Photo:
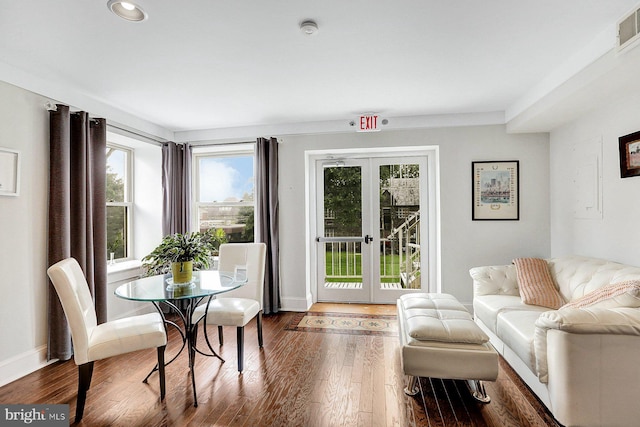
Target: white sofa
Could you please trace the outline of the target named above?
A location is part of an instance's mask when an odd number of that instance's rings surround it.
[[[521,301],[514,265],[474,267],[470,271],[474,286],[474,320],[489,335],[491,343],[549,409],[556,419],[565,426],[640,426],[640,308],[620,307],[561,308],[557,310],[525,304]],[[593,258],[570,256],[548,260],[549,269],[562,297],[569,303],[603,286],[614,283],[640,279],[640,268]]]

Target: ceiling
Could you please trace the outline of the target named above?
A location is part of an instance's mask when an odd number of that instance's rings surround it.
[[[218,1],[210,0],[137,0],[150,16],[143,24],[123,21],[108,10],[105,0],[0,0],[0,79],[81,108],[93,108],[115,120],[143,127],[140,122],[173,132],[271,126],[271,130],[286,124],[351,120],[361,113],[377,113],[390,118],[485,114],[503,118],[513,116],[537,101],[536,93],[542,94],[560,79],[595,60],[614,47],[616,22],[636,5],[639,0],[484,0],[377,0],[273,0]],[[305,19],[315,19],[320,29],[315,36],[302,35],[298,24]]]

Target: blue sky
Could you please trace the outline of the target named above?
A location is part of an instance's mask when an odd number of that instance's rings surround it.
[[[241,199],[245,193],[253,194],[253,177],[254,169],[252,156],[244,156],[240,157],[206,157],[200,158],[199,170],[200,178],[200,202],[223,201],[230,197]]]
[[[107,166],[111,166],[110,167],[109,171],[114,172],[120,177],[124,179],[125,153],[124,151],[116,149],[107,157]],[[108,147],[106,150],[107,154],[111,148]]]

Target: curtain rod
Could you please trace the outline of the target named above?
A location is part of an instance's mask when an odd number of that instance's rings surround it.
[[[121,127],[111,123],[107,122],[107,127],[118,131],[126,136],[134,136],[137,138],[142,138],[145,142],[153,144],[161,147],[167,140],[162,138],[158,138],[140,133],[127,128]],[[176,142],[176,144],[185,144],[187,143],[195,147],[227,145],[248,144],[254,144],[256,143],[255,139],[253,140],[218,141],[195,141],[191,142],[187,141],[183,142]],[[49,101],[45,103],[45,108],[50,111],[57,111],[57,106],[55,102]]]
[[[110,123],[107,120],[107,126],[108,130],[114,130],[124,136],[134,137],[137,139],[142,139],[142,142],[150,143],[161,147],[163,143],[167,141],[167,140],[160,138],[155,137],[145,134]],[[49,111],[57,111],[57,104],[52,101],[47,101],[43,106]],[[72,115],[78,112],[70,112]]]
[[[243,140],[231,141],[225,141],[204,141],[182,142],[185,143],[189,143],[191,146],[196,147],[210,146],[229,145],[251,144],[255,144],[257,142],[254,140],[247,140],[241,141]]]
[[[166,140],[149,136],[129,129],[118,126],[107,122],[107,128],[112,130],[116,130],[124,136],[135,136],[136,139],[140,138],[144,140],[144,142],[159,146],[162,146],[164,142],[168,142]]]

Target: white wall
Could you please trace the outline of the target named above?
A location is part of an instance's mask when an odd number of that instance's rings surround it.
[[[551,255],[555,257],[570,254],[577,254],[607,259],[633,265],[640,265],[640,230],[638,226],[640,215],[640,177],[620,178],[618,137],[640,130],[640,93],[633,93],[619,99],[615,103],[602,105],[590,113],[551,132],[550,136],[551,148],[550,156],[551,190]],[[576,219],[574,215],[574,195],[571,189],[582,183],[575,183],[577,164],[573,148],[593,139],[602,139],[602,219]]]
[[[23,367],[29,370],[40,366],[45,361],[47,324],[46,320],[47,282],[46,276],[47,236],[48,152],[49,127],[48,113],[44,106],[47,99],[0,81],[0,147],[21,150],[20,197],[0,197],[0,296],[0,372],[0,385],[4,379],[15,379],[17,370]]]
[[[468,270],[473,266],[510,263],[514,257],[527,256],[547,257],[550,251],[549,230],[549,153],[548,134],[507,135],[504,126],[480,126],[368,133],[354,133],[280,137],[279,157],[280,165],[280,197],[281,293],[284,310],[304,310],[311,297],[306,277],[305,240],[305,150],[311,150],[402,146],[439,146],[441,195],[440,205],[441,219],[441,256],[442,290],[457,296],[463,303],[470,304],[472,300],[472,288]],[[471,221],[471,162],[478,160],[520,160],[521,209],[519,221]]]
[[[47,303],[48,283],[46,274],[47,262],[47,215],[49,159],[49,114],[44,105],[49,99],[0,81],[0,146],[21,151],[20,195],[16,197],[0,197],[0,296],[0,386],[39,368],[46,363],[47,323]],[[136,147],[136,164],[134,168],[137,182],[142,184],[136,200],[144,205],[134,212],[141,225],[135,236],[135,246],[136,256],[142,257],[161,241],[162,194],[161,189],[161,149],[156,146],[138,143]],[[121,310],[131,310],[135,308],[125,304]],[[121,314],[109,309],[110,315]]]

